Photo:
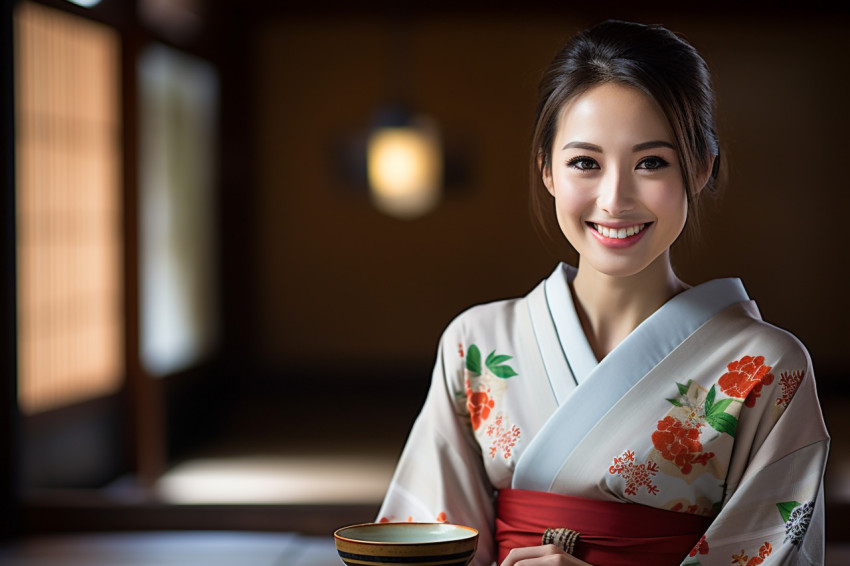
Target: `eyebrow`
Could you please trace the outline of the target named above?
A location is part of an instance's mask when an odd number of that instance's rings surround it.
[[[660,147],[665,147],[670,149],[676,151],[676,147],[669,142],[662,140],[654,140],[637,144],[633,147],[633,151],[637,152]]]
[[[654,140],[652,141],[643,142],[633,146],[633,151],[637,152],[660,147],[665,147],[675,151],[676,147],[669,142],[661,140]],[[572,148],[603,153],[603,149],[599,146],[591,143],[579,141],[572,141],[564,145],[562,149],[570,149]]]
[[[576,141],[572,141],[564,145],[562,149],[568,149],[573,148],[580,149],[602,153],[603,151],[601,147],[587,142]]]

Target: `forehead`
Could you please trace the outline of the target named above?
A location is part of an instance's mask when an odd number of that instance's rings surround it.
[[[660,105],[653,99],[638,89],[616,83],[606,83],[594,87],[566,103],[560,112],[556,138],[592,142],[624,143],[633,144],[651,140],[662,140],[671,143],[675,142],[674,133]]]

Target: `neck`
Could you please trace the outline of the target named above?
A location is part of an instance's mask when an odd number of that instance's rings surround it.
[[[668,254],[664,254],[638,274],[624,277],[610,276],[588,267],[582,270],[581,260],[571,289],[581,324],[596,357],[601,360],[635,329],[642,322],[671,298],[688,287],[673,273]]]

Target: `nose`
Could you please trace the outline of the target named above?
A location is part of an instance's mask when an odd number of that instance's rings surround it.
[[[628,172],[624,172],[614,169],[609,169],[606,175],[601,179],[598,192],[597,201],[598,207],[612,216],[618,216],[634,208],[635,205],[633,180]]]

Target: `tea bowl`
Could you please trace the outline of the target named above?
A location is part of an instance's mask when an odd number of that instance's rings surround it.
[[[385,566],[395,564],[403,564],[407,566],[466,566],[474,556],[478,540],[478,531],[470,527],[443,523],[383,522],[385,523],[368,523],[339,528],[334,534],[336,548],[342,561],[348,566]]]

